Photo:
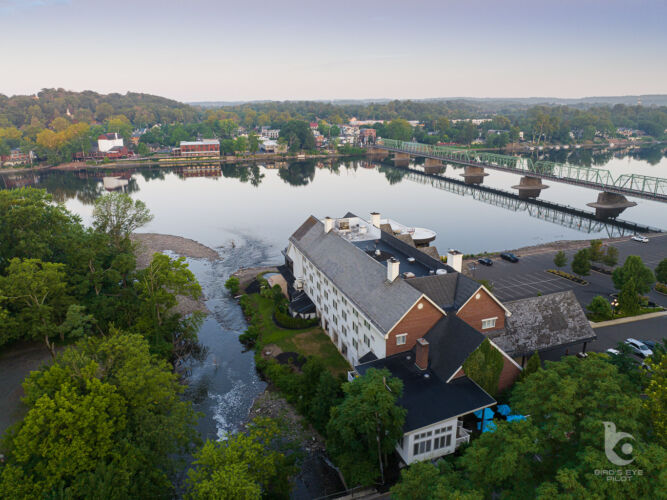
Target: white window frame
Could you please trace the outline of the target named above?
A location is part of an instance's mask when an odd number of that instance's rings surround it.
[[[494,328],[496,324],[497,317],[494,317],[490,318],[482,319],[482,329],[487,329]]]
[[[407,338],[408,334],[407,333],[403,333],[401,334],[397,334],[396,337],[396,345],[405,345],[407,342]]]

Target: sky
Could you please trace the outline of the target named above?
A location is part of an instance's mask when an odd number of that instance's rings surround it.
[[[0,94],[32,94],[46,87],[123,93],[130,91],[155,94],[187,102],[205,101],[468,97],[575,97],[667,93],[667,0],[410,0],[246,1],[209,0],[0,0]]]

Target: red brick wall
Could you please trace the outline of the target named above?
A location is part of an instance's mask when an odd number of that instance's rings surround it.
[[[498,388],[500,392],[512,386],[518,377],[521,371],[518,367],[511,362],[507,357],[503,356],[504,362],[503,369],[500,376],[499,381]]]
[[[415,344],[417,339],[423,337],[432,327],[443,316],[441,312],[427,300],[423,298],[413,306],[407,314],[389,333],[386,342],[386,355],[387,357],[400,352],[411,350]],[[396,345],[396,335],[404,333],[408,334],[405,345]],[[419,304],[423,305],[422,309],[418,308]]]
[[[505,310],[497,304],[486,291],[480,289],[465,305],[457,314],[457,316],[474,328],[483,333],[489,332],[504,328],[505,316]],[[495,327],[491,329],[482,330],[482,319],[497,317]],[[478,293],[480,298],[475,298]]]

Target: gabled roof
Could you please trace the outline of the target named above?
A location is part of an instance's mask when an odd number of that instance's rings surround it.
[[[448,381],[459,369],[470,355],[485,339],[484,335],[454,315],[450,315],[438,321],[424,337],[429,343],[429,367],[444,381]]]
[[[387,368],[393,376],[403,380],[403,395],[397,400],[397,404],[405,408],[407,412],[403,430],[409,432],[448,419],[467,414],[473,411],[495,404],[495,400],[471,380],[464,376],[456,379],[449,383],[445,383],[430,370],[423,371],[416,367],[413,354],[411,351],[355,366],[356,371],[362,375],[370,368],[382,369]]]
[[[593,340],[596,336],[591,326],[573,292],[570,290],[541,296],[528,298],[505,303],[506,307],[511,311],[512,315],[506,318],[504,329],[497,332],[491,332],[488,336],[494,343],[511,356],[530,355],[535,352],[572,344]]]
[[[358,247],[345,240],[333,231],[325,233],[323,223],[311,216],[300,226],[290,238],[290,242],[300,251],[350,300],[379,328],[382,333],[387,333],[422,296],[421,292],[412,287],[399,277],[389,284],[386,279],[387,274],[386,265],[375,260]]]
[[[458,309],[479,289],[480,284],[464,275],[453,271],[446,274],[429,276],[410,279],[409,284],[429,297],[442,309]]]

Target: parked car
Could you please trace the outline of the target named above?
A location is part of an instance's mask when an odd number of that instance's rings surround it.
[[[615,356],[621,354],[619,353],[621,352],[616,349],[610,348],[605,351],[608,355]]]
[[[650,340],[642,340],[641,342],[654,352],[655,350],[655,348],[658,343],[656,341]]]
[[[501,258],[510,262],[516,263],[519,262],[519,258],[512,253],[506,252],[500,254]]]
[[[489,258],[480,258],[478,259],[478,263],[479,263],[486,266],[491,266],[493,265],[493,261]]]
[[[653,354],[652,350],[640,341],[632,338],[625,339],[625,344],[629,346],[635,354],[639,355],[640,357],[645,358]]]
[[[650,240],[646,237],[641,235],[634,235],[630,238],[634,241],[645,243],[648,243],[649,241]]]

